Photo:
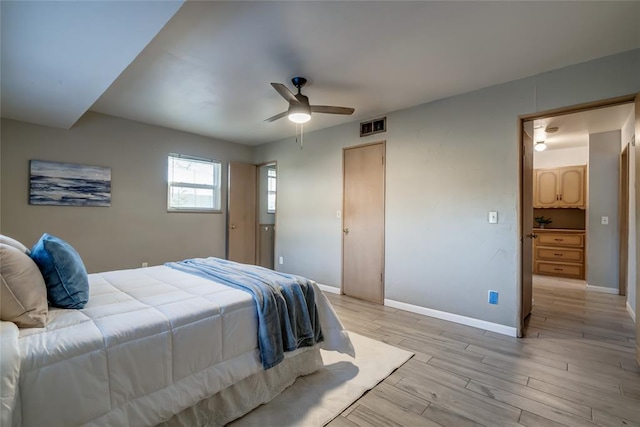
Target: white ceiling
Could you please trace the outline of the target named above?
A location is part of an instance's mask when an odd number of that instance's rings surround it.
[[[226,140],[254,145],[293,136],[296,127],[286,119],[264,124],[264,119],[287,109],[287,104],[269,85],[270,81],[290,84],[290,78],[299,74],[310,80],[303,91],[313,103],[355,107],[353,117],[314,114],[304,132],[377,116],[384,113],[640,47],[640,2],[454,2],[309,2],[218,2],[188,1],[180,9],[180,2],[20,2],[2,1],[2,117],[69,128],[86,109]],[[173,8],[175,14],[162,29],[163,21]]]
[[[589,138],[589,134],[620,130],[628,119],[633,110],[633,104],[629,103],[612,107],[603,108],[548,118],[534,120],[534,142],[544,140],[549,150],[580,147],[584,147],[588,146]],[[545,133],[545,129],[549,127],[557,127],[559,131],[552,133]]]
[[[1,18],[0,96],[2,117],[68,129],[82,116],[144,48],[180,7],[181,2],[138,2],[4,1],[0,2]]]

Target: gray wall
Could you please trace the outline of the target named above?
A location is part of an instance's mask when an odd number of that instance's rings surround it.
[[[217,159],[223,162],[223,189],[226,188],[227,161],[251,161],[251,147],[217,141],[209,138],[89,112],[69,130],[53,128],[9,120],[2,120],[1,161],[1,211],[0,232],[13,237],[31,247],[44,231],[61,237],[73,245],[81,255],[90,272],[136,267],[147,261],[150,265],[197,256],[225,256],[225,214],[195,213],[167,213],[167,154],[173,152]],[[33,206],[28,204],[29,159],[35,159],[105,166],[112,168],[112,202],[110,207],[85,207]],[[226,208],[226,191],[222,191],[223,208]]]
[[[614,131],[589,135],[588,206],[587,241],[588,245],[587,256],[587,283],[592,286],[608,287],[618,289],[619,261],[618,263],[619,245],[619,179],[620,145],[621,131]],[[601,224],[602,216],[608,216],[608,225]]]
[[[358,122],[306,134],[302,151],[291,138],[260,146],[255,151],[254,162],[277,160],[279,176],[276,255],[284,257],[285,263],[279,269],[308,276],[328,286],[340,287],[341,281],[341,222],[335,212],[342,209],[342,148],[383,139],[387,141],[385,298],[514,327],[517,323],[517,289],[519,285],[518,174],[518,116],[580,103],[640,92],[640,49],[388,114],[388,133],[359,138]],[[491,289],[500,292],[500,305],[488,305],[486,292]],[[499,211],[499,224],[488,224],[487,212]]]
[[[342,209],[342,147],[385,139],[387,143],[385,298],[515,327],[519,270],[517,116],[580,103],[640,92],[640,49],[625,53],[608,57],[388,114],[388,133],[359,139],[358,122],[306,134],[303,151],[292,138],[251,148],[90,112],[69,131],[6,120],[2,120],[0,231],[31,245],[44,231],[61,236],[78,248],[91,271],[139,266],[144,260],[152,264],[194,256],[224,256],[225,219],[223,214],[175,214],[166,212],[166,155],[173,151],[223,160],[226,187],[226,161],[278,162],[278,201],[276,255],[284,256],[283,270],[305,275],[327,285],[339,287],[341,280],[341,221],[335,213]],[[81,208],[28,206],[28,159],[36,159],[112,166],[112,206],[108,208]],[[500,292],[500,305],[486,303],[488,289]],[[491,226],[487,221],[487,211],[499,211],[499,223]]]

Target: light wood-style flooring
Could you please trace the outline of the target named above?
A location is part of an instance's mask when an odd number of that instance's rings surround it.
[[[534,277],[534,307],[523,338],[519,339],[333,294],[327,295],[348,330],[416,352],[414,357],[352,405],[328,425],[332,427],[353,426],[561,426],[640,426],[640,369],[635,360],[635,326],[625,308],[625,297],[588,291],[579,282]]]

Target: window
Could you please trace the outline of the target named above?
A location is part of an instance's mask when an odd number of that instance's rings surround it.
[[[275,213],[276,209],[276,169],[267,169],[267,213]]]
[[[221,162],[171,153],[168,157],[168,211],[221,211]]]

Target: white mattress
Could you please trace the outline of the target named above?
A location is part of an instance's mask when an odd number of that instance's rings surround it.
[[[46,329],[21,329],[17,340],[20,356],[20,374],[13,414],[13,426],[71,426],[75,425],[152,426],[168,419],[174,414],[262,369],[257,346],[257,319],[254,302],[249,294],[202,278],[162,266],[118,271],[90,275],[90,301],[84,310],[50,310]],[[336,350],[349,352],[350,343],[331,307],[317,288],[317,301],[325,340]]]

